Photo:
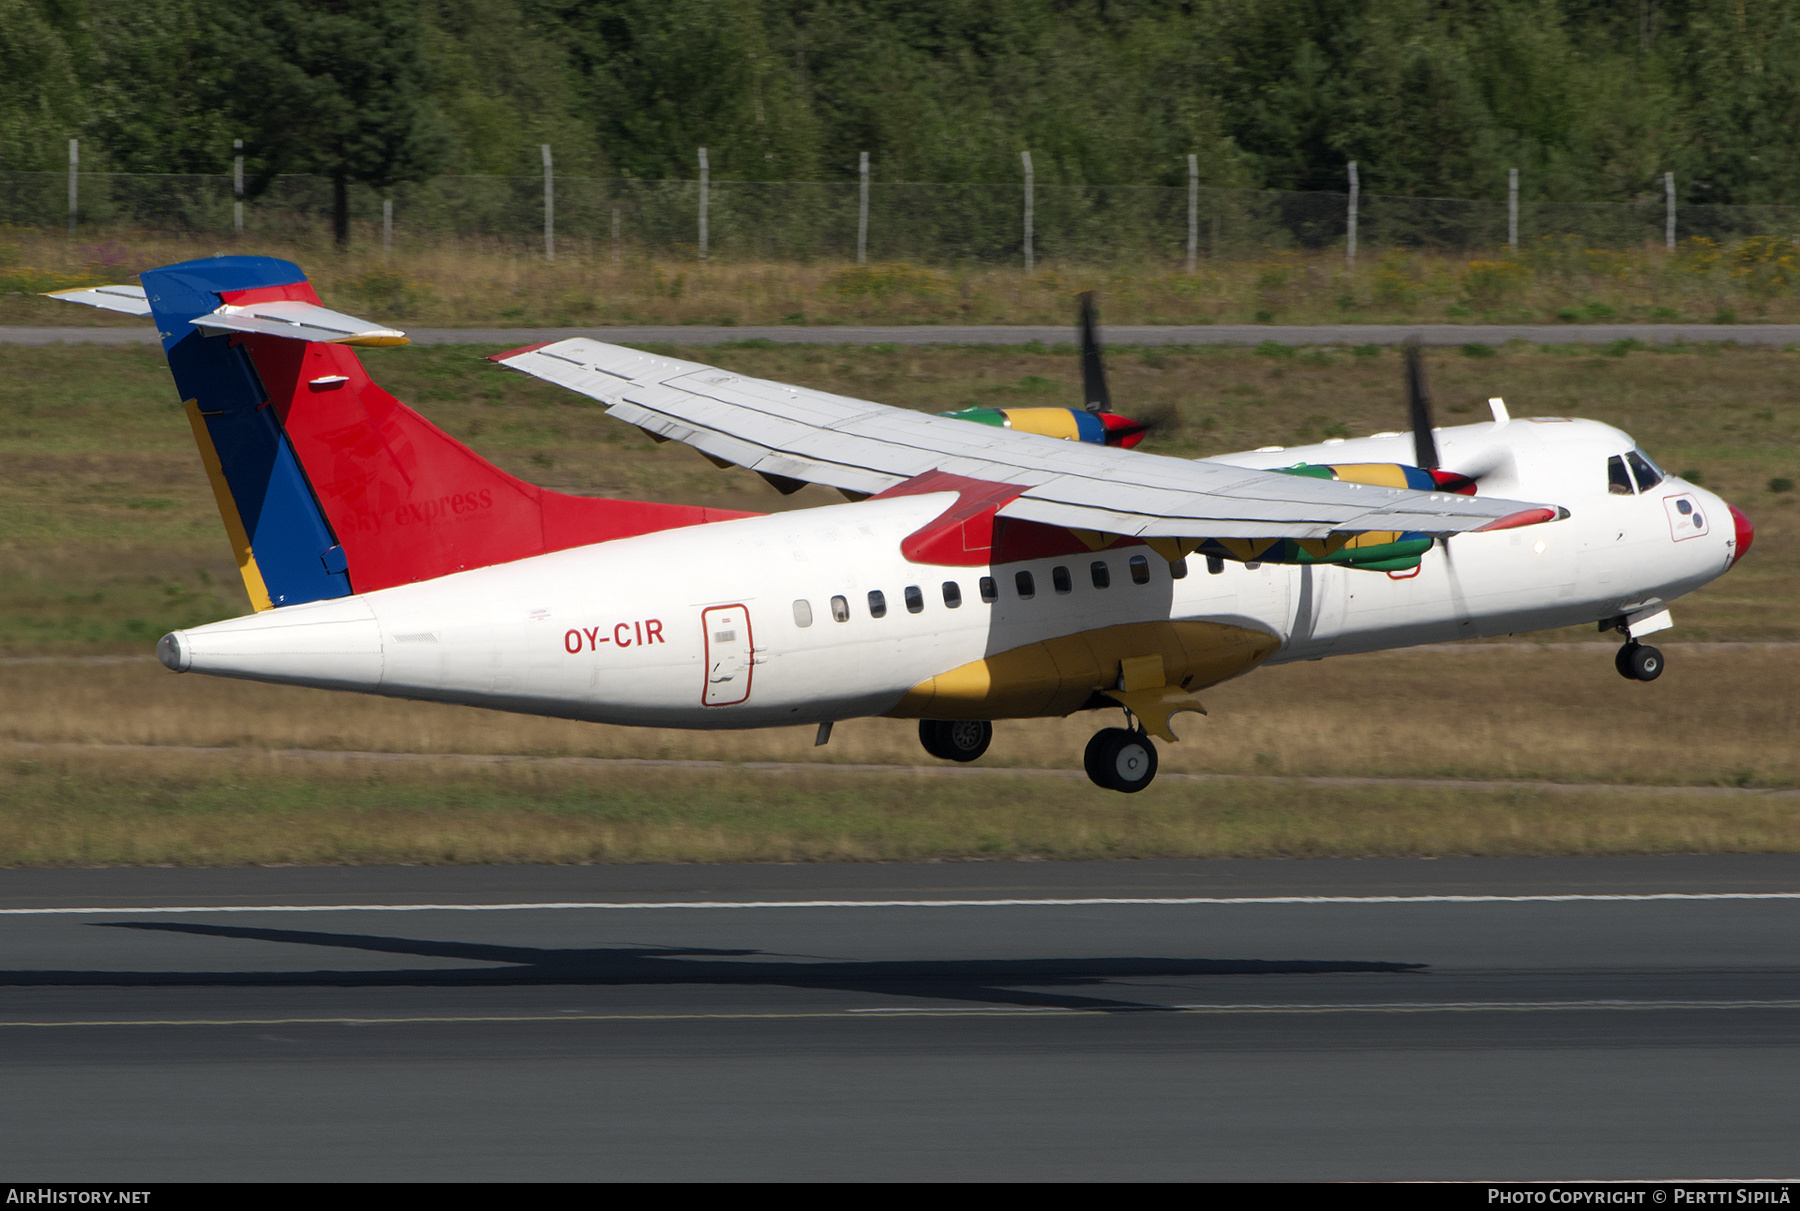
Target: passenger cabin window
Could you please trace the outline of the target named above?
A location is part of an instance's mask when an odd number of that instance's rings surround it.
[[[868,606],[871,617],[877,619],[883,618],[887,611],[884,592],[878,590],[873,590],[868,593]]]
[[[1613,456],[1608,459],[1608,479],[1609,493],[1617,495],[1634,495],[1635,489],[1622,456]]]
[[[1065,566],[1055,566],[1052,571],[1052,578],[1054,590],[1060,594],[1069,594],[1072,590],[1072,581],[1069,569]]]
[[[803,628],[812,626],[813,616],[809,601],[802,599],[796,599],[793,603],[793,613],[795,624],[799,627]]]
[[[1108,564],[1102,560],[1095,560],[1090,566],[1090,575],[1093,586],[1097,589],[1104,589],[1110,587],[1110,570]]]
[[[850,611],[846,597],[838,595],[832,597],[830,602],[832,616],[835,621],[840,623],[847,622],[850,616]]]
[[[979,592],[981,600],[985,603],[992,603],[998,600],[998,592],[996,579],[990,576],[979,577]]]
[[[1184,557],[1173,562],[1169,565],[1172,578],[1176,580],[1185,579],[1188,574],[1188,568],[1186,559]]]
[[[1634,449],[1626,454],[1625,458],[1636,479],[1639,492],[1646,492],[1660,483],[1666,478],[1665,474],[1639,450]]]
[[[962,603],[962,597],[959,584],[954,581],[945,581],[942,585],[943,600],[946,607],[952,609],[959,608]]]
[[[1150,579],[1150,571],[1148,562],[1146,557],[1139,555],[1130,557],[1129,563],[1131,578],[1135,584],[1142,585],[1149,583]]]
[[[1018,595],[1023,599],[1029,599],[1035,596],[1035,585],[1032,573],[1023,570],[1016,573],[1015,584]]]
[[[916,614],[922,612],[924,605],[922,590],[918,585],[912,585],[904,588],[904,599],[906,608],[909,613]]]

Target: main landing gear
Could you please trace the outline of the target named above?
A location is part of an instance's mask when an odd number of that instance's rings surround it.
[[[962,762],[971,762],[984,755],[992,741],[993,729],[991,722],[963,720],[933,720],[925,719],[920,721],[919,732],[922,745],[930,755],[941,759]]]
[[[1630,640],[1620,648],[1615,657],[1615,667],[1622,677],[1630,680],[1649,682],[1660,676],[1664,666],[1663,656],[1657,648]]]
[[[1147,735],[1140,731],[1121,728],[1106,728],[1096,733],[1087,746],[1084,756],[1084,765],[1090,780],[1100,787],[1126,793],[1134,793],[1147,787],[1155,777],[1158,765],[1156,749]]]

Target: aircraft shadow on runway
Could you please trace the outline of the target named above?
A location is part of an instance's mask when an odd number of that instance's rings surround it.
[[[615,986],[769,986],[881,994],[1018,1007],[1154,1012],[1168,1007],[1157,1004],[1048,990],[1100,986],[1122,979],[1241,975],[1396,974],[1420,971],[1426,964],[1345,960],[1219,960],[1143,957],[861,961],[798,961],[752,949],[633,947],[552,949],[365,935],[173,922],[107,922],[104,927],[349,949],[366,952],[499,963],[507,966],[463,969],[165,972],[95,971],[0,971],[0,987],[63,985],[134,987],[380,987],[401,986],[478,987],[534,985]]]

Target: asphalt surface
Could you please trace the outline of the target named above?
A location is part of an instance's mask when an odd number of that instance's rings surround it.
[[[1800,857],[677,867],[0,871],[0,1166],[12,1180],[993,1178],[997,1179],[1793,1177],[1800,1086]]]
[[[1106,326],[1103,338],[1111,345],[1217,345],[1274,343],[1286,345],[1397,344],[1415,336],[1427,345],[1505,344],[1515,340],[1536,344],[1607,344],[1632,338],[1647,344],[1723,342],[1778,346],[1800,343],[1800,325],[1623,324],[1481,325],[1422,324],[1418,325],[1232,325]],[[1078,338],[1074,329],[1060,326],[624,326],[590,328],[407,328],[407,334],[415,344],[525,345],[583,336],[614,343],[702,346],[755,340],[824,345],[976,345],[1073,344]],[[123,345],[156,343],[156,332],[150,327],[12,327],[0,327],[0,344],[41,345],[75,343]]]

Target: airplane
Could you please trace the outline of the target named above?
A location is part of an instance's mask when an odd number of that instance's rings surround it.
[[[1084,407],[923,414],[578,337],[526,346],[491,360],[586,396],[657,440],[687,443],[718,465],[751,468],[784,494],[814,483],[839,490],[846,502],[769,514],[560,494],[508,476],[373,383],[354,350],[406,344],[404,333],[325,308],[299,266],[272,258],[229,255],[145,270],[138,285],[59,291],[55,297],[154,319],[255,613],[164,635],[156,652],[168,669],[622,725],[712,729],[813,725],[822,745],[838,721],[878,715],[918,720],[922,747],[935,758],[967,763],[988,751],[995,721],[1122,709],[1123,725],[1097,729],[1083,756],[1095,786],[1132,794],[1150,785],[1176,713],[1205,711],[1200,692],[1265,665],[1584,624],[1623,635],[1616,667],[1629,680],[1654,681],[1664,658],[1642,638],[1672,626],[1670,602],[1722,575],[1751,548],[1751,522],[1711,491],[1663,472],[1627,433],[1592,420],[1512,416],[1494,399],[1491,421],[1435,429],[1418,346],[1406,351],[1412,431],[1190,460],[1134,450],[1144,427],[1112,412],[1090,296],[1081,320]]]

